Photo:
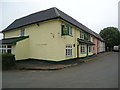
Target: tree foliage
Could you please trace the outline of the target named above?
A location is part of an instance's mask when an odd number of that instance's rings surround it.
[[[99,32],[101,33],[99,33],[102,38],[104,39],[106,46],[107,48],[108,46],[111,50],[113,47],[113,46],[117,46],[120,45],[120,30],[119,32],[118,28],[114,27],[106,27],[108,28],[104,28],[104,29]]]

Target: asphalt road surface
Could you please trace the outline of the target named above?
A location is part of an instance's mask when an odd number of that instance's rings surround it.
[[[64,69],[60,70],[52,71],[36,71],[32,70],[24,71],[4,71],[3,74],[3,83],[2,81],[3,88],[118,88],[118,53],[116,52],[111,52],[110,54],[102,56],[102,57],[95,58],[93,61],[85,63],[80,64],[80,65],[69,68]]]

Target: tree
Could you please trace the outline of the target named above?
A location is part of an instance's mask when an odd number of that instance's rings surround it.
[[[114,27],[106,27],[108,28],[104,28],[104,29],[99,32],[101,33],[99,33],[102,38],[103,38],[105,42],[106,48],[108,47],[110,51],[111,50],[113,49],[113,46],[117,46],[120,45],[120,30],[119,32],[118,28]]]

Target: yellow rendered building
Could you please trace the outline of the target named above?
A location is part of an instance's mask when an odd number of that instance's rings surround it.
[[[10,25],[5,29],[1,32],[4,34],[4,38],[2,40],[2,47],[3,47],[1,51],[3,53],[10,53],[15,54],[15,59],[18,60],[34,59],[52,61],[60,61],[78,58],[82,58],[84,57],[93,55],[93,44],[94,46],[93,40],[93,36],[95,37],[92,30],[91,30],[74,19],[58,9],[54,7],[55,8],[52,8],[35,13],[16,20]],[[99,38],[99,39],[101,38],[97,37],[95,38]]]

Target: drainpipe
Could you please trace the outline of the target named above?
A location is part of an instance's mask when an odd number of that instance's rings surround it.
[[[88,56],[88,43],[87,45],[87,58]]]
[[[79,43],[77,46],[77,58],[79,58]]]

